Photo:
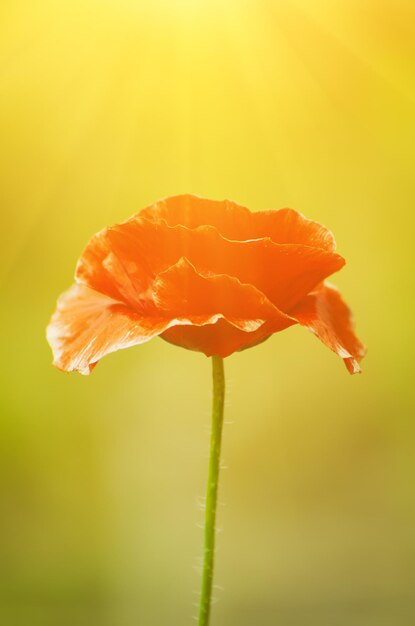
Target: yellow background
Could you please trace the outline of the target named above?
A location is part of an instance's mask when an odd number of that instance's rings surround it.
[[[199,583],[197,568],[202,542],[200,501],[205,488],[210,404],[210,363],[203,355],[178,349],[160,340],[106,357],[89,378],[54,371],[43,332],[58,295],[71,284],[76,259],[90,236],[108,224],[121,221],[157,198],[185,191],[216,199],[230,198],[255,210],[291,206],[331,227],[348,266],[334,279],[355,312],[358,334],[369,348],[362,376],[350,377],[339,359],[302,328],[294,327],[226,361],[228,388],[221,497],[216,598],[212,626],[407,626],[414,623],[415,545],[413,388],[414,300],[415,4],[410,0],[147,0],[4,0],[0,4],[0,117],[1,279],[0,622],[6,626],[151,626],[192,624]]]

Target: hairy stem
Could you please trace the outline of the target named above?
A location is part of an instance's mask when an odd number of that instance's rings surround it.
[[[223,420],[225,387],[223,358],[213,355],[212,360],[213,388],[212,421],[208,478],[206,496],[205,525],[204,536],[204,549],[202,583],[199,612],[198,626],[209,626],[211,601],[213,583],[216,529],[216,519],[218,488],[220,468],[220,460]]]

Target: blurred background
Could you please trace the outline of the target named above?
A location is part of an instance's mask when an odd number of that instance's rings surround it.
[[[189,192],[216,199],[230,198],[255,210],[290,206],[331,227],[348,265],[334,280],[355,312],[358,333],[369,349],[362,376],[349,376],[341,361],[303,328],[294,327],[226,361],[228,386],[219,515],[219,537],[213,626],[408,626],[415,623],[415,479],[413,378],[414,318],[413,276],[415,120],[415,7],[412,0],[227,0],[16,0],[0,3],[0,184],[2,235],[0,272],[1,416],[0,461],[0,622],[6,626],[132,626],[191,625],[196,612],[202,539],[200,503],[205,491],[210,413],[210,361],[203,355],[182,350],[159,340],[108,356],[89,377],[63,374],[51,367],[51,355],[44,334],[58,294],[71,284],[76,260],[91,234],[166,195]]]

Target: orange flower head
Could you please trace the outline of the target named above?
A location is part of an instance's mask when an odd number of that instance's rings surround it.
[[[54,365],[65,371],[78,371],[87,375],[103,356],[116,350],[143,343],[157,336],[182,347],[224,357],[262,342],[272,335],[297,323],[308,328],[327,346],[343,359],[350,373],[360,372],[359,363],[365,353],[365,348],[355,335],[351,313],[336,288],[326,282],[326,278],[343,267],[345,261],[335,250],[333,234],[323,226],[290,209],[253,212],[231,201],[213,201],[190,195],[180,195],[158,201],[122,223],[107,228],[92,237],[81,256],[76,268],[74,285],[59,298],[56,310],[47,329],[47,337],[54,353]]]

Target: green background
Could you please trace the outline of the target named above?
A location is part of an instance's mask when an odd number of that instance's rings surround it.
[[[192,625],[196,609],[202,540],[200,503],[205,489],[210,411],[210,362],[203,355],[182,350],[159,340],[106,357],[89,378],[53,370],[44,331],[58,295],[71,284],[76,260],[91,234],[164,196],[188,191],[214,199],[230,198],[255,210],[290,206],[331,227],[348,265],[334,279],[355,313],[358,333],[369,349],[362,376],[349,376],[341,361],[301,327],[294,327],[226,360],[227,394],[219,523],[216,599],[211,626],[408,626],[414,623],[415,547],[413,357],[413,295],[415,111],[415,8],[410,0],[273,1],[165,0],[18,0],[0,3],[0,196],[1,200],[0,415],[0,622],[6,626],[129,626]]]

